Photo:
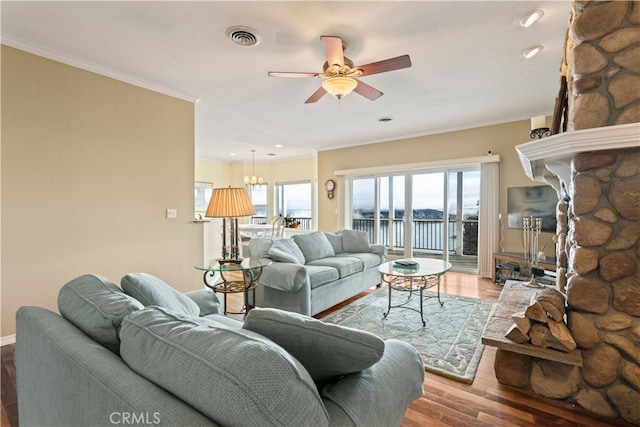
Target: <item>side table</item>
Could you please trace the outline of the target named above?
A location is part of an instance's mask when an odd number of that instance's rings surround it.
[[[254,307],[249,301],[249,291],[254,290],[264,267],[269,265],[273,262],[267,258],[246,258],[239,260],[213,260],[206,266],[196,265],[195,268],[204,272],[203,278],[205,285],[213,290],[213,292],[224,294],[224,314],[246,314]],[[227,310],[227,293],[244,293],[244,304],[243,309],[239,312],[231,312]],[[220,273],[221,281],[217,283],[211,281],[217,273]]]

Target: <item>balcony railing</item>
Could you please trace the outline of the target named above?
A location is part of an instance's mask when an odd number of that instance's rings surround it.
[[[416,250],[435,251],[443,251],[442,241],[444,221],[440,219],[416,219],[412,221],[413,233],[412,248]],[[467,219],[462,221],[462,230],[458,230],[459,223],[451,220],[448,225],[449,237],[449,254],[468,255],[477,255],[477,239],[478,220]],[[375,235],[374,230],[375,221],[371,218],[352,219],[352,229],[368,232],[369,242],[374,242]],[[405,247],[404,221],[398,219],[393,221],[393,230],[394,240],[392,249]],[[379,243],[386,246],[390,247],[389,232],[389,219],[380,219]],[[300,222],[299,229],[311,229],[311,217],[292,217]],[[254,216],[250,219],[252,224],[267,224],[267,216]],[[459,243],[458,239],[463,239]]]
[[[444,251],[442,246],[444,221],[437,219],[416,219],[412,221],[413,233],[412,248],[417,250],[436,251]],[[448,225],[449,242],[448,247],[449,253],[454,254],[477,255],[477,234],[478,220],[462,220],[462,230],[458,230],[458,222],[450,221]],[[375,237],[374,233],[375,219],[352,219],[352,229],[367,232],[372,243]],[[394,237],[393,248],[401,248],[405,247],[404,220],[393,220],[393,233]],[[379,243],[386,246],[390,246],[389,233],[389,219],[380,219]],[[462,245],[458,245],[457,239],[463,239]]]

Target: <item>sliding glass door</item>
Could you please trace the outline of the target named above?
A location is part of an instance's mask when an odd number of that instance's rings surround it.
[[[451,261],[456,269],[464,271],[476,271],[477,267],[479,184],[479,169],[448,169],[444,170],[362,177],[353,177],[351,181],[351,220],[352,228],[369,232],[370,241],[388,246],[390,258],[427,257],[440,258]]]
[[[448,248],[447,215],[446,210],[447,202],[445,188],[445,174],[441,172],[415,174],[411,176],[412,181],[411,196],[411,227],[407,228],[412,233],[411,240],[412,244],[411,248],[405,248],[405,254],[413,253],[413,248],[425,254],[438,255],[447,254]]]
[[[405,236],[404,232],[405,210],[405,175],[392,176],[360,177],[352,179],[351,221],[353,229],[365,231],[369,234],[370,241],[387,246],[392,250],[397,251],[404,248]]]

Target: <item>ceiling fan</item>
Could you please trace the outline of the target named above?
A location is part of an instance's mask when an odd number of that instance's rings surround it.
[[[409,55],[405,55],[355,67],[353,62],[343,54],[346,45],[340,37],[334,36],[321,36],[320,38],[327,57],[322,73],[302,72],[269,72],[268,76],[281,77],[290,77],[305,78],[310,77],[325,78],[321,87],[308,98],[304,103],[315,103],[323,96],[328,93],[340,99],[353,91],[372,101],[383,95],[380,91],[355,78],[411,67],[411,61]]]

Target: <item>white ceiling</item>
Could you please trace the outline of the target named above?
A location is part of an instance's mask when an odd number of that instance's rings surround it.
[[[250,160],[252,148],[257,162],[307,157],[318,151],[513,121],[552,112],[559,85],[562,52],[571,1],[387,1],[365,2],[259,1],[61,2],[1,1],[2,43],[196,102],[196,158],[229,162]],[[357,66],[409,53],[413,67],[362,78],[385,95],[372,102],[353,92],[341,101],[327,95],[314,104],[303,103],[320,85],[321,79],[299,79],[268,77],[268,71],[293,71],[320,72],[325,59],[319,35],[341,36],[348,45],[345,53]],[[262,40],[254,47],[238,47],[224,33],[232,25],[250,26]],[[536,7],[545,10],[544,18],[526,30],[516,24],[516,17]],[[543,44],[544,52],[527,61],[519,54],[525,47]],[[380,123],[381,117],[393,117],[393,122]]]

